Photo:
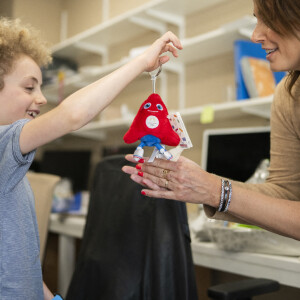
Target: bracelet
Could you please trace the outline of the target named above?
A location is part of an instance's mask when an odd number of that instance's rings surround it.
[[[224,194],[225,180],[223,179],[220,181],[222,182],[221,189],[221,196],[218,210],[220,213],[222,210],[224,199]]]
[[[230,180],[229,183],[229,194],[228,199],[224,212],[227,212],[231,201],[232,192],[232,188]]]
[[[222,179],[221,182],[222,182],[221,187],[221,194],[219,206],[218,211],[220,212],[224,212],[228,211],[229,206],[231,201],[232,193],[232,186],[230,181],[225,179]]]

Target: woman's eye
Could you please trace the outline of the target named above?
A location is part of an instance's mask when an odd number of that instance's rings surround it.
[[[150,108],[151,104],[152,103],[147,103],[144,105],[144,109],[146,109]]]
[[[26,90],[31,91],[33,91],[34,87],[26,87]]]
[[[157,109],[162,111],[163,109],[162,105],[160,104],[158,104],[156,105]]]

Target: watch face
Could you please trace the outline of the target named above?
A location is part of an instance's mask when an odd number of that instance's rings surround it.
[[[147,117],[146,120],[146,125],[147,127],[152,129],[158,127],[159,123],[159,121],[157,117],[152,115],[151,115]]]

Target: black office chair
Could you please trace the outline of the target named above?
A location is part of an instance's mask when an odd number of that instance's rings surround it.
[[[130,179],[129,175],[122,173],[121,168],[128,163],[123,156],[114,156],[105,159],[97,165],[91,190],[91,197],[85,230],[75,270],[66,298],[68,300],[198,300],[190,243],[189,229],[185,204],[180,202],[163,199],[153,199],[140,195],[141,187]]]
[[[247,279],[218,285],[208,288],[208,296],[215,300],[251,300],[255,296],[277,291],[281,287],[277,281],[266,279],[257,278],[253,279]]]

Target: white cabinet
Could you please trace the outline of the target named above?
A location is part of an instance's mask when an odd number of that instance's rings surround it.
[[[177,60],[173,59],[162,67],[163,69],[178,75],[178,84],[179,102],[177,106],[183,117],[185,122],[191,122],[199,119],[204,107],[198,107],[186,108],[185,101],[185,66],[194,62],[207,59],[233,50],[233,43],[236,39],[249,38],[256,22],[253,17],[247,16],[232,22],[225,24],[214,30],[193,37],[185,38],[185,16],[193,12],[198,11],[230,0],[191,0],[187,1],[177,0],[153,0],[148,3],[115,18],[108,20],[73,37],[68,39],[53,47],[53,54],[57,57],[77,60],[89,54],[99,55],[99,64],[90,70],[82,68],[79,73],[64,80],[64,93],[67,95],[115,70],[131,59],[133,54],[138,52],[139,48],[134,49],[125,57],[117,61],[111,61],[109,50],[112,46],[122,42],[131,41],[138,37],[151,31],[161,34],[168,30],[168,25],[176,26],[184,48]],[[264,117],[269,117],[272,96],[264,99],[231,102],[219,104],[211,104],[215,113],[215,119],[230,118],[240,114],[249,113]],[[119,119],[115,120],[92,122],[76,132],[75,134],[92,138],[102,139],[101,133],[111,129],[123,129],[128,127],[133,119]],[[58,88],[57,83],[43,87],[43,91],[49,102],[57,102]],[[161,84],[160,95],[166,95],[167,86],[163,76],[157,77],[162,79]]]

